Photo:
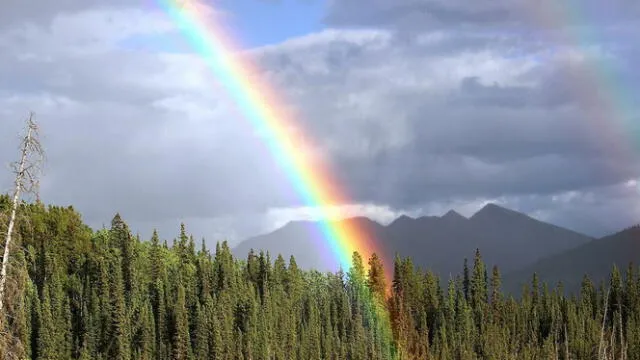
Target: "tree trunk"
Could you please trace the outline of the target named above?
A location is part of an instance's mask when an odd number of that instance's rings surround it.
[[[598,351],[598,357],[599,359],[603,359],[604,355],[602,352],[603,351],[604,339],[604,333],[607,315],[608,305],[609,296],[611,288],[609,287],[606,295],[604,307],[604,311],[602,325],[600,337],[600,339]]]
[[[18,170],[16,175],[14,196],[13,196],[11,213],[4,245],[4,252],[2,260],[2,266],[0,270],[0,313],[2,313],[4,309],[4,296],[7,277],[7,270],[9,259],[12,236],[13,229],[15,225],[16,215],[22,190],[26,163],[29,150],[29,145],[31,141],[33,126],[31,126],[31,118],[30,120],[26,140],[23,146]]]

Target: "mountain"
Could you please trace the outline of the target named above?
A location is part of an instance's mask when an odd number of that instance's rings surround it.
[[[472,259],[475,249],[479,248],[486,263],[490,265],[497,264],[503,273],[513,271],[531,264],[541,259],[588,243],[593,239],[585,235],[534,219],[524,214],[492,204],[488,204],[468,219],[453,210],[442,216],[427,216],[415,218],[402,216],[385,226],[363,217],[342,220],[335,225],[355,225],[364,228],[369,236],[384,247],[387,257],[397,253],[403,256],[410,256],[416,265],[430,269],[446,278],[461,272],[464,257]],[[273,232],[245,240],[232,250],[237,257],[245,258],[251,249],[269,251],[273,258],[277,253],[287,257],[294,254],[298,265],[305,268],[313,268],[323,271],[337,269],[336,264],[326,246],[326,239],[320,228],[319,223],[307,221],[291,222]]]
[[[593,239],[579,233],[535,219],[525,214],[492,204],[488,204],[470,218],[473,230],[479,235],[476,239],[476,244],[481,250],[486,263],[491,264],[499,264],[502,271],[504,272],[523,267],[528,263],[585,244]]]
[[[614,263],[624,275],[629,263],[640,264],[640,226],[635,226],[618,233],[592,241],[576,248],[542,259],[524,268],[504,276],[504,289],[518,294],[525,283],[530,284],[534,271],[538,275],[540,282],[547,282],[550,287],[555,286],[561,280],[566,291],[578,291],[583,277],[586,273],[593,282],[597,283],[608,278]]]
[[[484,261],[490,266],[497,264],[503,273],[518,269],[545,257],[582,245],[592,240],[589,236],[537,220],[527,215],[493,204],[488,204],[468,219],[451,210],[442,217],[423,217],[411,221],[405,218],[400,222],[393,222],[387,229],[387,241],[393,244],[392,248],[402,255],[412,256],[415,263],[431,269],[446,278],[450,275],[454,276],[461,271],[464,257],[472,259],[476,248],[480,248]]]
[[[338,262],[332,255],[327,247],[326,240],[326,234],[322,232],[325,227],[318,222],[310,221],[293,221],[270,233],[251,238],[242,242],[233,249],[233,255],[241,259],[245,259],[251,250],[258,252],[262,250],[269,252],[273,259],[279,254],[283,255],[287,261],[292,254],[295,258],[297,263],[300,267],[307,269],[316,269],[322,271],[334,271],[338,269]],[[339,227],[349,225],[356,226],[377,239],[382,238],[386,227],[365,217],[354,217],[347,219],[332,222],[332,227]]]

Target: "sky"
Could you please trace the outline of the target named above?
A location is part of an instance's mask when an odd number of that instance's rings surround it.
[[[235,39],[239,50],[256,64],[272,89],[295,116],[293,125],[303,130],[330,163],[350,202],[342,207],[344,216],[365,215],[385,224],[400,215],[440,215],[452,208],[468,216],[491,201],[544,220],[598,237],[640,222],[640,103],[640,73],[634,68],[640,58],[640,45],[636,40],[640,22],[640,3],[633,0],[587,0],[566,6],[551,0],[480,0],[470,3],[458,0],[222,0],[205,2],[212,21],[218,22]],[[118,211],[134,231],[147,238],[155,227],[163,238],[173,239],[183,221],[190,232],[211,242],[227,239],[233,244],[247,237],[272,230],[293,220],[308,219],[312,213],[295,193],[290,182],[223,87],[156,0],[63,0],[45,3],[34,0],[8,0],[0,15],[0,163],[7,165],[0,175],[0,190],[10,192],[12,182],[8,164],[16,159],[19,136],[28,111],[35,111],[48,157],[41,182],[41,197],[47,204],[73,205],[93,228],[107,226]]]

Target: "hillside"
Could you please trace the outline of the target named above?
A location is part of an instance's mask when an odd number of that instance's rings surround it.
[[[595,359],[601,331],[618,358],[637,360],[640,349],[640,297],[634,287],[618,286],[625,303],[624,312],[611,303],[609,315],[628,325],[622,329],[607,321],[602,329],[603,300],[605,290],[595,288],[582,299],[549,292],[538,294],[539,301],[519,301],[493,289],[496,277],[485,278],[486,264],[479,257],[470,262],[470,288],[462,282],[450,282],[443,290],[438,278],[400,258],[394,265],[396,282],[387,290],[379,258],[355,258],[355,266],[345,274],[301,270],[295,263],[276,257],[271,264],[264,255],[235,257],[225,242],[215,244],[215,251],[198,247],[183,225],[177,238],[167,243],[157,232],[149,240],[135,237],[124,220],[116,214],[109,227],[94,231],[85,225],[75,209],[24,203],[19,210],[15,245],[10,261],[6,312],[0,312],[0,359],[193,359],[250,359],[261,360],[288,359],[495,359]],[[593,249],[597,255],[620,256],[625,252],[637,254],[638,228],[610,240],[603,248]],[[446,226],[468,223],[453,212],[440,219],[399,219],[408,224],[437,223]],[[373,231],[386,228],[365,218],[350,219]],[[0,195],[0,215],[9,209],[9,197]],[[635,274],[630,283],[635,284],[640,280]],[[556,334],[568,334],[560,341]],[[517,355],[523,348],[526,356]]]
[[[461,272],[464,257],[471,259],[476,248],[479,248],[488,264],[498,264],[503,271],[516,270],[541,259],[587,243],[592,240],[590,237],[550,224],[532,218],[524,214],[489,203],[470,218],[466,218],[453,210],[440,217],[430,216],[415,218],[401,216],[386,227],[365,218],[357,218],[342,220],[346,222],[356,222],[368,230],[369,235],[384,247],[387,254],[398,253],[403,256],[410,256],[416,264],[424,268],[428,268],[446,277]],[[335,270],[335,264],[329,259],[319,257],[318,254],[325,241],[316,222],[292,222],[271,233],[249,239],[237,245],[233,252],[238,256],[245,256],[250,249],[269,251],[272,254],[294,255],[301,267],[323,270]]]
[[[288,260],[292,254],[299,266],[308,269],[314,269],[322,271],[335,271],[338,267],[337,261],[330,253],[326,246],[325,234],[323,234],[319,223],[311,221],[293,221],[270,233],[254,237],[244,241],[233,249],[233,254],[239,258],[246,258],[251,249],[257,252],[261,250],[268,251],[274,259],[277,254],[281,254]],[[355,217],[336,222],[340,223],[355,223],[359,227],[364,229],[376,239],[384,238],[385,226],[364,217]]]
[[[608,278],[614,263],[624,273],[630,263],[640,264],[640,226],[636,226],[615,234],[592,241],[584,245],[541,260],[518,271],[506,275],[504,279],[504,289],[518,293],[524,283],[529,283],[533,272],[537,273],[541,282],[547,282],[551,285],[555,285],[558,281],[562,281],[565,289],[569,291],[578,290],[584,274],[588,275],[592,281],[597,283]]]

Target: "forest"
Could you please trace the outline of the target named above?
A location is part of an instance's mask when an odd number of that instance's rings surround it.
[[[534,273],[520,294],[508,295],[501,290],[500,269],[484,264],[479,250],[471,261],[461,260],[460,275],[442,281],[427,269],[418,269],[409,258],[395,258],[393,278],[386,281],[380,259],[375,255],[366,260],[354,252],[352,269],[330,273],[299,269],[294,258],[284,259],[281,255],[250,252],[245,259],[234,258],[226,241],[210,249],[189,235],[183,224],[178,238],[168,242],[155,232],[149,240],[133,235],[122,217],[115,215],[109,228],[91,230],[73,207],[46,206],[38,201],[20,205],[9,267],[5,310],[2,314],[1,359],[151,359],[300,360],[323,359],[640,359],[640,277],[632,264],[622,270],[612,267],[609,281],[595,284],[585,275],[579,294],[565,294],[561,284],[541,284]],[[0,196],[0,230],[6,232],[6,217],[12,200],[7,196]]]

